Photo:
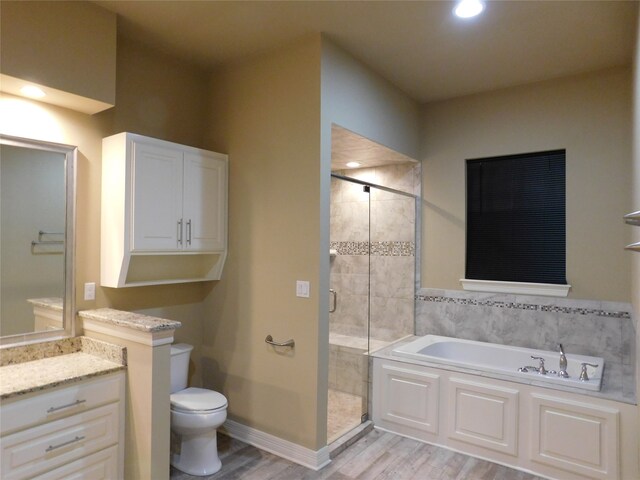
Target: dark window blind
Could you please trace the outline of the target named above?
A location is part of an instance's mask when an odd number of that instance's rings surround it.
[[[467,221],[466,244],[466,278],[471,279],[559,284],[566,284],[565,171],[565,150],[543,152],[482,159],[467,160]]]

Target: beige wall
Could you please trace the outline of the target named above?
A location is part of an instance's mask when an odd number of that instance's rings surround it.
[[[418,103],[327,39],[323,36],[322,47],[322,99],[323,137],[330,134],[330,124],[334,123],[373,141],[414,159],[418,159],[421,146],[420,117],[420,109]]]
[[[229,401],[229,416],[238,422],[314,450],[323,447],[326,427],[318,420],[319,398],[327,394],[318,390],[318,356],[319,295],[320,187],[320,38],[315,36],[282,49],[237,63],[214,73],[211,83],[210,148],[229,153],[229,253],[222,279],[214,286],[207,303],[202,352],[204,385],[224,393]],[[269,333],[277,340],[295,339],[295,350],[279,352],[263,342]],[[310,280],[310,298],[297,298],[295,293],[296,280]]]
[[[633,175],[632,200],[630,211],[636,211],[640,210],[640,13],[638,13],[635,55],[634,54],[633,102],[634,114],[633,117]],[[636,395],[640,390],[640,329],[638,324],[640,316],[640,253],[633,253],[629,252],[627,253],[631,258],[632,270],[631,293],[631,300],[633,307],[633,319],[636,329]],[[636,227],[628,227],[633,231],[630,242],[640,242],[640,228]],[[640,464],[640,455],[638,455],[638,461]]]
[[[118,40],[118,72],[115,108],[92,116],[45,104],[7,95],[0,96],[0,133],[78,146],[76,246],[76,297],[78,310],[109,306],[117,309],[139,311],[183,322],[184,327],[176,331],[175,340],[194,344],[198,350],[202,334],[203,302],[212,287],[210,283],[183,284],[123,289],[97,288],[96,301],[83,301],[84,282],[99,282],[100,254],[101,144],[103,137],[125,130],[201,147],[206,124],[206,105],[202,105],[208,90],[208,73],[140,46],[124,38]],[[148,388],[137,389],[149,398],[138,397],[143,409],[152,404],[151,396],[160,391],[166,392],[166,403],[153,401],[154,409],[162,410],[153,413],[151,423],[128,423],[129,447],[126,451],[126,468],[141,473],[131,478],[163,478],[168,471],[168,453],[163,460],[150,458],[143,452],[138,456],[131,438],[133,428],[147,438],[163,438],[162,434],[155,434],[153,429],[158,428],[168,435],[168,354],[155,354],[130,360],[136,365],[131,371],[153,372],[143,376],[148,379]],[[199,384],[197,375],[191,383]],[[194,365],[199,361],[196,350]],[[143,380],[130,379],[143,385]],[[151,367],[151,360],[160,362]]]
[[[14,1],[2,1],[0,7],[0,41],[2,48],[0,59],[0,73],[86,97],[113,105],[115,100],[116,58],[116,15],[89,2],[57,1],[38,1],[34,2]]]
[[[631,72],[627,67],[604,71],[429,104],[424,107],[423,166],[422,286],[432,288],[461,289],[459,279],[465,275],[465,159],[566,148],[567,154],[567,277],[572,287],[570,297],[596,300],[629,301],[631,272],[628,254],[622,248],[629,239],[629,233],[620,218],[630,207],[631,185]]]

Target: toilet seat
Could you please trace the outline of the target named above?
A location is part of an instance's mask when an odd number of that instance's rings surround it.
[[[171,410],[186,413],[209,413],[226,408],[228,403],[226,397],[218,392],[206,389],[190,387],[170,395]]]

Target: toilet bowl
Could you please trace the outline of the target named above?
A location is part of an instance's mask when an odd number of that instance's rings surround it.
[[[170,416],[172,435],[176,441],[172,441],[171,465],[183,472],[197,476],[211,475],[220,470],[221,466],[217,450],[217,428],[223,424],[227,416],[227,399],[220,393],[210,390],[199,388],[186,388],[190,352],[194,348],[186,344],[176,344],[171,346],[171,405]]]

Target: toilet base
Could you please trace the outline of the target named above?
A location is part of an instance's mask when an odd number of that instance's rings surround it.
[[[171,458],[170,462],[172,466],[181,471],[190,475],[199,476],[204,476],[211,475],[219,471],[222,465],[218,457],[217,444],[217,432],[215,429],[200,435],[182,435],[180,443],[180,453],[171,452]]]

